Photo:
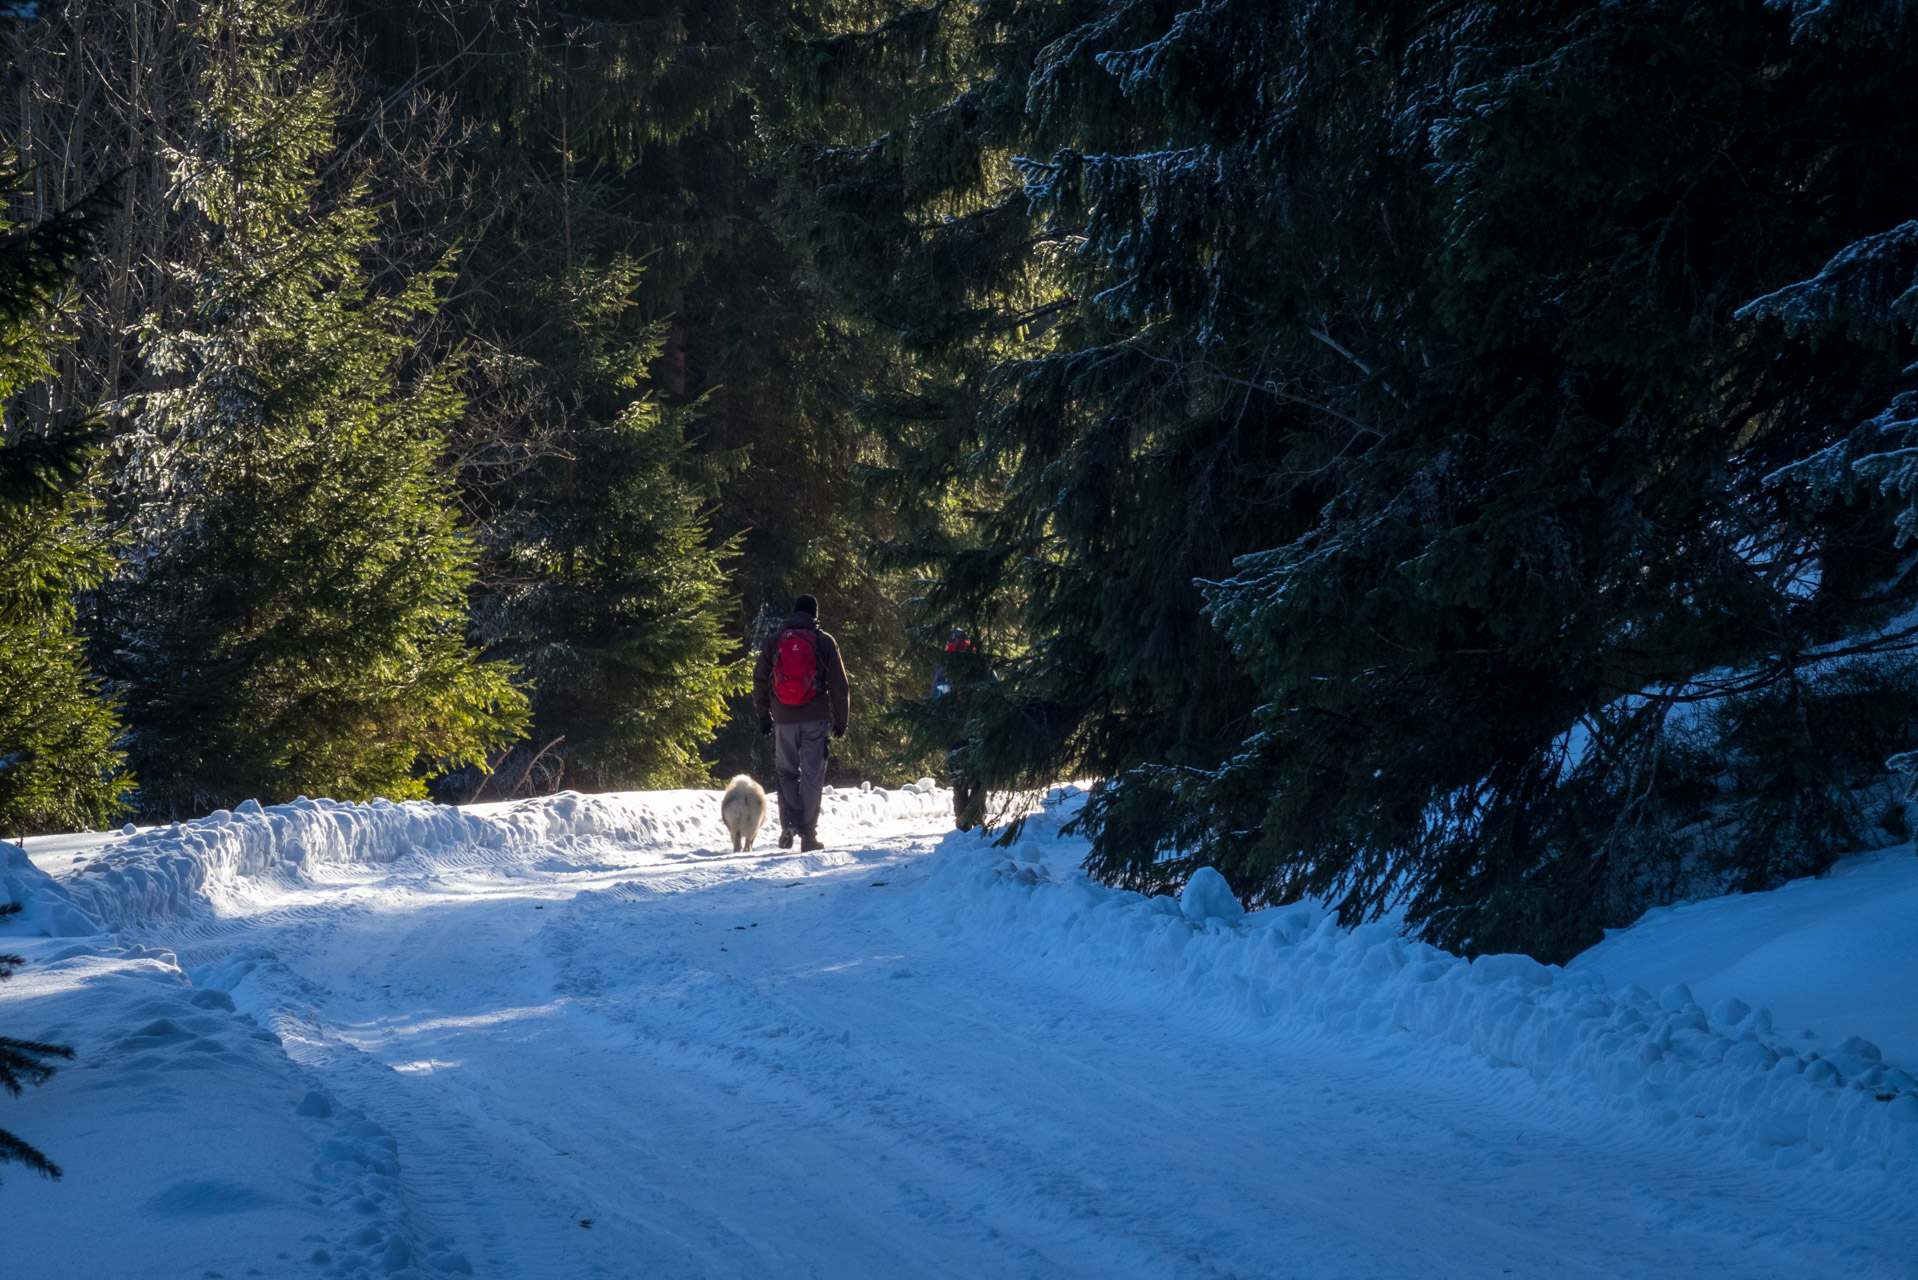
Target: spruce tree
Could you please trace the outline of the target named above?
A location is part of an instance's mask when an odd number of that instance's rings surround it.
[[[110,564],[110,553],[95,525],[88,487],[93,448],[86,423],[54,427],[28,405],[32,390],[52,373],[57,315],[75,263],[85,251],[105,200],[98,197],[37,224],[7,228],[0,242],[0,426],[0,836],[103,826],[115,816],[129,782],[124,776],[114,710],[85,664],[75,633],[75,595],[98,584]],[[5,187],[8,197],[19,195],[17,177]]]
[[[969,702],[970,761],[990,786],[1012,790],[1063,776],[1106,775],[1084,819],[1101,876],[1161,888],[1210,863],[1252,897],[1332,896],[1352,919],[1402,901],[1436,941],[1560,958],[1633,916],[1690,854],[1684,831],[1725,818],[1785,834],[1725,846],[1747,887],[1828,863],[1866,824],[1833,821],[1853,780],[1824,767],[1803,698],[1848,685],[1820,665],[1906,644],[1885,626],[1918,591],[1897,548],[1897,502],[1868,461],[1845,492],[1785,480],[1903,393],[1909,346],[1793,340],[1745,302],[1806,279],[1840,249],[1910,218],[1918,53],[1910,13],[1895,7],[1505,4],[1439,7],[1384,2],[1053,5],[1009,0],[884,12],[853,2],[792,16],[766,40],[792,91],[769,122],[785,145],[788,226],[836,297],[910,356],[917,379],[874,401],[896,444],[901,487],[926,491],[915,549],[937,570],[928,604],[943,621],[1003,616],[1013,658]],[[1744,740],[1778,765],[1759,790],[1814,782],[1824,799],[1791,812],[1692,789],[1693,711],[1749,695],[1787,710]]]
[[[436,310],[440,272],[375,284],[366,264],[377,229],[361,183],[328,189],[321,172],[335,153],[333,84],[300,68],[291,45],[301,23],[280,0],[213,0],[198,25],[208,47],[198,127],[170,151],[175,191],[195,243],[176,274],[183,307],[149,315],[142,332],[142,354],[154,389],[135,398],[124,483],[134,541],[125,573],[109,586],[101,614],[103,663],[124,695],[141,809],[154,816],[190,814],[255,796],[271,802],[306,793],[346,799],[422,796],[425,777],[482,757],[519,735],[527,715],[506,663],[481,662],[464,635],[473,550],[457,523],[441,454],[463,406],[449,370],[414,361],[413,327]]]
[[[750,648],[763,615],[783,612],[799,593],[815,593],[852,669],[860,708],[854,733],[833,748],[840,771],[923,773],[917,740],[881,714],[894,695],[922,693],[932,660],[908,653],[902,620],[913,576],[871,555],[871,542],[897,532],[884,502],[868,502],[860,484],[879,441],[856,417],[860,391],[889,348],[861,340],[805,274],[780,236],[770,208],[774,186],[756,122],[766,96],[782,93],[757,64],[748,30],[766,4],[736,0],[690,8],[661,0],[549,4],[472,0],[429,15],[411,6],[352,6],[366,49],[367,129],[406,162],[375,163],[376,181],[422,244],[461,240],[461,282],[442,334],[477,353],[466,384],[478,408],[461,435],[464,492],[483,540],[482,599],[519,592],[525,563],[562,538],[601,536],[588,528],[565,533],[566,507],[548,502],[550,471],[533,460],[564,450],[559,403],[590,403],[601,422],[618,409],[564,348],[580,315],[554,323],[554,307],[626,257],[644,262],[619,330],[660,325],[645,390],[684,429],[704,501],[707,549],[726,548],[722,654]],[[695,744],[721,774],[772,764],[744,691],[730,697],[717,740]],[[644,643],[681,644],[663,617]],[[588,610],[587,594],[573,589],[574,610]],[[609,596],[605,626],[624,606]],[[570,734],[546,759],[576,746]],[[558,729],[534,733],[535,751]]]
[[[0,240],[0,442],[0,834],[102,824],[116,813],[125,787],[114,715],[81,660],[74,632],[73,593],[96,582],[108,559],[100,539],[85,523],[92,504],[83,485],[91,470],[92,443],[83,427],[50,432],[22,409],[22,393],[51,373],[54,315],[106,201],[99,195],[32,226],[5,228]],[[74,1056],[69,1046],[0,1035],[0,1088],[13,1097],[52,1076],[52,1060]],[[0,1164],[19,1163],[55,1180],[63,1173],[45,1154],[6,1128],[0,1128]],[[0,196],[15,197],[23,185],[10,157]],[[25,962],[20,956],[0,953],[0,983]],[[22,910],[20,903],[0,902],[0,922]]]
[[[688,412],[668,410],[641,389],[647,365],[658,357],[661,327],[636,325],[630,318],[639,266],[621,256],[602,269],[575,267],[543,288],[544,337],[524,348],[537,358],[516,365],[508,383],[545,422],[547,451],[514,478],[509,508],[495,518],[491,583],[477,598],[474,633],[489,653],[508,659],[533,678],[533,752],[562,743],[541,789],[564,784],[599,790],[684,785],[705,775],[698,756],[743,680],[743,664],[725,659],[737,646],[724,634],[721,557],[732,548],[710,546],[700,503],[713,487],[684,440]],[[527,771],[511,758],[496,766],[496,790],[512,791]],[[486,794],[480,781],[469,794]]]

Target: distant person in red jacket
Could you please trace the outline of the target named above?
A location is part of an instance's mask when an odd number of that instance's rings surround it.
[[[790,848],[797,834],[804,852],[822,849],[816,833],[827,761],[828,730],[835,739],[846,734],[849,720],[849,684],[836,640],[817,626],[817,600],[804,594],[795,602],[794,611],[764,642],[754,670],[754,703],[760,717],[760,733],[775,737],[775,758],[781,827],[780,848]]]
[[[980,790],[976,783],[962,771],[955,771],[951,778],[955,824],[960,831],[970,831],[979,819],[975,804],[980,797]],[[946,653],[971,653],[974,646],[963,628],[953,628],[945,648]],[[952,693],[952,679],[943,663],[935,671],[931,693],[933,700]],[[953,741],[951,749],[956,752],[964,748],[968,743],[963,737]]]

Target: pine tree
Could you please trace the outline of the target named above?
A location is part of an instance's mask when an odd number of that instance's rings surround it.
[[[816,595],[853,671],[859,705],[855,732],[834,748],[841,772],[923,772],[916,740],[881,714],[893,695],[922,692],[931,661],[908,653],[902,620],[913,577],[871,555],[871,542],[896,532],[884,502],[867,503],[859,483],[878,441],[854,416],[866,374],[888,349],[859,339],[797,267],[771,216],[772,183],[755,120],[772,86],[756,63],[748,29],[762,3],[734,0],[691,8],[652,0],[556,5],[472,0],[429,15],[412,6],[358,5],[354,17],[367,49],[367,127],[407,161],[375,164],[404,225],[424,244],[461,240],[461,281],[444,335],[478,353],[467,385],[477,406],[461,439],[465,496],[486,546],[481,595],[519,591],[523,561],[565,534],[563,509],[539,498],[549,474],[533,460],[564,447],[550,399],[599,401],[603,394],[560,352],[551,308],[624,258],[643,260],[621,327],[657,321],[661,339],[648,367],[647,393],[684,428],[706,499],[707,548],[727,548],[727,642],[750,649],[762,615],[783,611],[804,591]],[[771,764],[745,693],[729,698],[727,720],[703,752],[721,775]],[[537,396],[514,370],[529,360],[539,369]],[[662,619],[657,641],[677,645]],[[570,735],[545,760],[574,747]],[[558,732],[537,732],[535,751]],[[537,545],[514,546],[522,531]]]
[[[928,602],[939,618],[1007,617],[1001,684],[972,690],[968,756],[988,785],[1008,790],[1086,773],[1109,777],[1086,811],[1096,873],[1124,884],[1161,888],[1210,863],[1251,896],[1329,895],[1354,919],[1403,900],[1431,937],[1453,946],[1565,956],[1641,909],[1717,801],[1663,782],[1699,740],[1674,730],[1696,708],[1745,694],[1792,701],[1833,656],[1896,650],[1884,624],[1915,596],[1887,495],[1859,483],[1848,505],[1775,480],[1895,399],[1903,364],[1855,344],[1788,345],[1740,304],[1805,278],[1841,247],[1910,218],[1918,48],[1908,10],[1881,8],[1504,3],[1438,7],[1383,2],[1057,5],[997,0],[882,13],[853,2],[795,16],[768,41],[792,91],[770,123],[787,146],[787,223],[837,297],[911,357],[918,378],[878,405],[897,443],[900,485],[928,493],[916,547],[938,571]],[[1830,861],[1845,838],[1822,801],[1782,821],[1790,856],[1770,837],[1742,846],[1751,885]],[[1819,756],[1810,714],[1796,737],[1763,790]],[[1816,783],[1835,802],[1847,783],[1831,768]]]
[[[157,816],[198,812],[253,796],[276,802],[302,792],[350,799],[423,796],[425,776],[477,759],[519,735],[527,712],[506,664],[479,661],[463,635],[473,550],[457,523],[440,457],[463,406],[449,370],[417,364],[408,330],[436,310],[437,271],[376,288],[365,265],[376,231],[362,184],[329,192],[320,172],[334,152],[334,90],[327,76],[304,73],[291,46],[301,24],[279,0],[214,0],[199,25],[209,47],[198,131],[171,151],[175,189],[198,245],[177,274],[185,307],[148,316],[141,347],[155,389],[136,398],[124,485],[135,541],[127,572],[108,587],[101,618],[103,665],[124,693],[142,810]]]
[[[35,385],[50,374],[55,349],[54,318],[105,201],[98,196],[37,225],[10,228],[0,240],[0,400],[6,415],[0,430],[0,835],[103,826],[118,812],[126,788],[114,711],[84,663],[75,634],[75,594],[96,585],[110,564],[110,553],[90,522],[93,504],[85,483],[92,469],[93,444],[83,423],[48,432],[23,405]],[[5,194],[18,195],[17,177]]]
[[[1854,802],[1806,701],[1825,655],[1898,647],[1881,629],[1918,586],[1898,564],[1886,504],[1820,509],[1767,478],[1832,434],[1818,408],[1870,382],[1855,356],[1834,351],[1793,371],[1766,335],[1738,322],[1738,302],[1792,277],[1918,196],[1878,175],[1903,140],[1873,123],[1908,111],[1912,43],[1820,45],[1794,40],[1785,14],[1758,8],[1572,13],[1494,6],[1424,50],[1430,105],[1414,112],[1432,145],[1426,222],[1394,221],[1397,236],[1427,235],[1412,283],[1431,299],[1382,326],[1350,311],[1325,329],[1378,374],[1381,396],[1359,416],[1383,429],[1306,535],[1242,564],[1211,603],[1268,698],[1260,739],[1218,781],[1210,847],[1251,870],[1278,869],[1281,892],[1334,892],[1357,914],[1412,881],[1411,914],[1448,945],[1564,957],[1632,919],[1697,846],[1686,834],[1722,820],[1711,794],[1686,789],[1700,735],[1674,731],[1730,695],[1779,704],[1786,734],[1746,736],[1762,762],[1726,854],[1740,887],[1761,888],[1830,864],[1860,825],[1838,819]],[[1733,740],[1720,736],[1711,752],[1724,771]]]
[[[53,318],[105,203],[99,195],[32,226],[6,228],[0,243],[0,421],[0,832],[102,823],[116,812],[127,783],[121,772],[114,715],[78,656],[72,594],[96,581],[107,559],[100,542],[83,524],[91,503],[82,484],[91,470],[92,443],[83,429],[35,433],[19,402],[22,392],[51,373]],[[69,1046],[0,1035],[0,1087],[12,1097],[52,1076],[52,1059],[73,1057]],[[0,1164],[20,1163],[54,1180],[63,1173],[45,1154],[6,1128],[0,1128]],[[23,183],[9,156],[0,196],[15,197]],[[20,956],[0,953],[0,983],[25,962]],[[0,903],[0,922],[22,910],[21,903]]]
[[[685,785],[706,773],[697,758],[742,682],[743,664],[723,660],[734,646],[724,634],[721,557],[732,549],[710,547],[699,500],[712,486],[688,451],[682,426],[690,414],[666,409],[639,388],[661,342],[659,326],[636,327],[627,320],[640,270],[623,256],[602,269],[574,268],[544,288],[545,335],[508,385],[545,423],[550,451],[514,479],[510,508],[495,518],[493,584],[478,596],[475,633],[488,652],[510,660],[533,679],[534,751],[563,742],[549,781],[602,789]],[[510,793],[526,770],[510,758],[495,768]]]
[[[23,1091],[23,1084],[37,1085],[45,1082],[55,1071],[49,1059],[74,1057],[70,1046],[0,1036],[0,1089],[17,1098]],[[61,1169],[37,1149],[6,1129],[0,1127],[0,1163],[21,1163],[45,1176],[56,1180],[63,1176]],[[0,982],[9,978],[25,960],[14,954],[0,954]],[[21,910],[21,904],[0,902],[0,921]]]

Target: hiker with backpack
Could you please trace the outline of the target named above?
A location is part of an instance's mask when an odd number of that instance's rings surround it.
[[[983,798],[981,788],[963,770],[955,769],[950,776],[955,824],[961,832],[970,831],[980,820],[979,808]],[[942,663],[935,668],[930,698],[933,702],[953,692],[954,678]],[[970,654],[973,650],[972,642],[963,628],[953,628],[944,649],[949,654]],[[968,743],[964,736],[953,741],[949,760],[965,749]]]
[[[828,736],[841,737],[847,732],[849,716],[849,684],[835,639],[817,626],[817,601],[812,595],[801,595],[795,603],[794,610],[765,640],[754,670],[754,704],[760,715],[760,733],[775,737],[775,759],[781,827],[779,847],[790,848],[797,834],[804,852],[824,848],[816,833],[826,769]]]

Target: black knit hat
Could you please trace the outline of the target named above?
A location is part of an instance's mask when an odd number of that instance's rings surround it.
[[[803,614],[817,618],[818,606],[816,598],[809,594],[799,596],[794,607],[796,613]]]

